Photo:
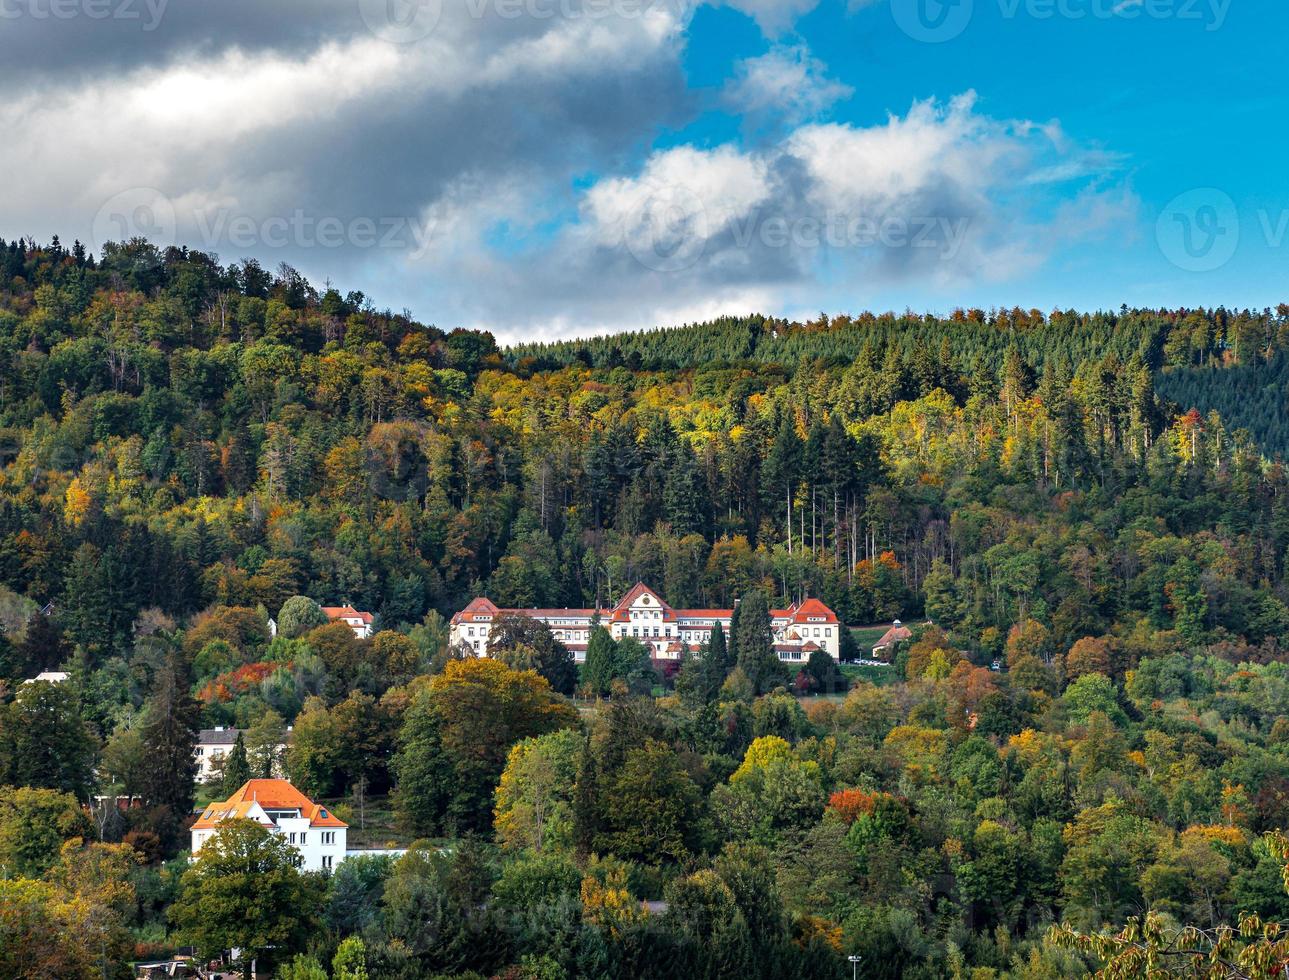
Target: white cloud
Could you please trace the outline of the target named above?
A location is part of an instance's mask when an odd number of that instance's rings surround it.
[[[813,10],[818,4],[819,0],[711,0],[717,4],[723,4],[739,11],[754,19],[763,32],[770,37],[778,37],[793,26],[799,18]]]
[[[735,75],[724,93],[724,101],[732,110],[750,114],[754,117],[769,114],[780,115],[789,123],[793,124],[816,117],[836,102],[849,97],[854,92],[850,86],[827,77],[827,67],[803,46],[776,46],[762,56],[744,60],[736,66]]]
[[[1136,197],[1106,169],[1089,178],[1073,202],[1045,190],[1050,184],[1029,179],[1059,167],[1062,153],[1079,157],[1085,173],[1099,156],[1083,152],[1053,124],[1043,127],[984,116],[969,93],[944,104],[921,102],[882,125],[867,128],[836,124],[800,126],[775,145],[759,150],[681,146],[655,153],[634,173],[603,178],[585,192],[576,218],[520,264],[494,257],[486,280],[498,287],[470,297],[458,314],[510,338],[679,322],[709,312],[818,307],[821,295],[844,295],[855,306],[902,283],[952,287],[965,283],[1002,282],[1038,267],[1059,247],[1102,235],[1132,221]],[[438,268],[435,277],[459,282],[457,270]]]
[[[363,31],[300,50],[227,48],[203,55],[183,49],[158,62],[28,90],[0,90],[0,130],[22,137],[0,142],[0,172],[27,177],[0,185],[0,206],[10,233],[89,237],[89,225],[100,204],[131,187],[155,187],[175,203],[181,237],[200,248],[213,243],[193,241],[193,209],[227,207],[259,217],[292,213],[297,208],[371,215],[420,213],[467,174],[505,182],[529,168],[557,183],[596,160],[601,150],[616,154],[672,110],[682,90],[677,60],[684,24],[664,5],[652,5],[637,15],[475,20],[465,5],[451,5],[433,34],[418,44],[390,44]]]

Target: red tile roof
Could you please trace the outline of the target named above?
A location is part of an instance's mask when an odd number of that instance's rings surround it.
[[[343,606],[339,607],[321,607],[325,615],[330,619],[360,618],[364,624],[369,625],[373,622],[374,616],[370,613],[357,610],[350,606]]]
[[[316,804],[286,780],[280,779],[251,779],[241,786],[226,802],[210,804],[191,829],[197,830],[214,828],[222,820],[237,817],[248,817],[250,809],[257,803],[264,810],[299,810],[302,817],[309,818],[311,827],[334,828],[344,828],[348,825],[337,818],[323,806]]]

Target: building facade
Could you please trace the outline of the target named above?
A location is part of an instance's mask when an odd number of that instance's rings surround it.
[[[344,860],[347,854],[347,825],[324,807],[313,802],[284,779],[251,779],[240,788],[227,801],[209,804],[191,828],[191,852],[195,856],[215,832],[222,821],[237,818],[253,820],[272,832],[282,835],[299,854],[301,869],[307,871],[329,871]]]
[[[339,607],[320,607],[331,622],[341,621],[350,627],[358,639],[367,639],[372,635],[374,618],[373,614],[355,609],[349,606]]]
[[[232,750],[239,734],[245,735],[245,730],[218,726],[212,729],[200,730],[195,750],[198,771],[196,778],[196,782],[205,782],[222,773],[222,761]],[[278,775],[283,769],[283,762],[288,743],[284,742],[277,746],[273,763],[273,772]],[[292,732],[289,725],[287,731],[288,740]]]
[[[580,663],[584,661],[591,629],[598,622],[616,639],[632,636],[646,645],[657,660],[675,660],[704,643],[718,623],[728,635],[733,609],[673,609],[653,590],[642,583],[636,585],[612,609],[501,609],[486,598],[477,598],[451,619],[450,642],[453,647],[464,647],[478,656],[486,656],[492,622],[505,615],[522,615],[544,622]],[[775,650],[782,662],[804,663],[817,648],[839,660],[842,625],[836,615],[818,599],[809,599],[784,609],[770,611]]]

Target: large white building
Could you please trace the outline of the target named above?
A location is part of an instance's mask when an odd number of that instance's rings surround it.
[[[253,820],[273,832],[284,836],[300,855],[302,871],[329,871],[344,860],[347,854],[347,825],[324,807],[310,800],[284,779],[251,779],[240,788],[227,801],[209,804],[191,828],[191,852],[195,856],[215,832],[222,821],[237,818]]]
[[[489,635],[494,621],[504,615],[522,615],[544,622],[579,661],[584,661],[591,628],[597,622],[607,628],[615,639],[632,636],[649,646],[654,657],[659,660],[680,659],[687,649],[696,650],[708,637],[718,622],[728,635],[733,609],[673,609],[654,591],[642,583],[636,585],[612,609],[501,609],[486,598],[477,598],[451,619],[450,642],[453,647],[463,646],[479,656],[487,655]],[[816,599],[809,599],[784,609],[770,611],[775,650],[782,662],[804,663],[817,648],[839,661],[842,624],[832,610]]]

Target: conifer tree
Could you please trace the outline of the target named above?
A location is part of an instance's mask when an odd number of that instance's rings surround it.
[[[738,608],[739,621],[734,636],[734,645],[738,667],[742,669],[756,692],[761,693],[771,689],[783,680],[783,670],[774,651],[769,606],[766,594],[761,589],[753,589],[744,596]]]
[[[232,749],[224,760],[222,785],[225,796],[230,796],[251,778],[248,756],[243,734],[239,731]]]

